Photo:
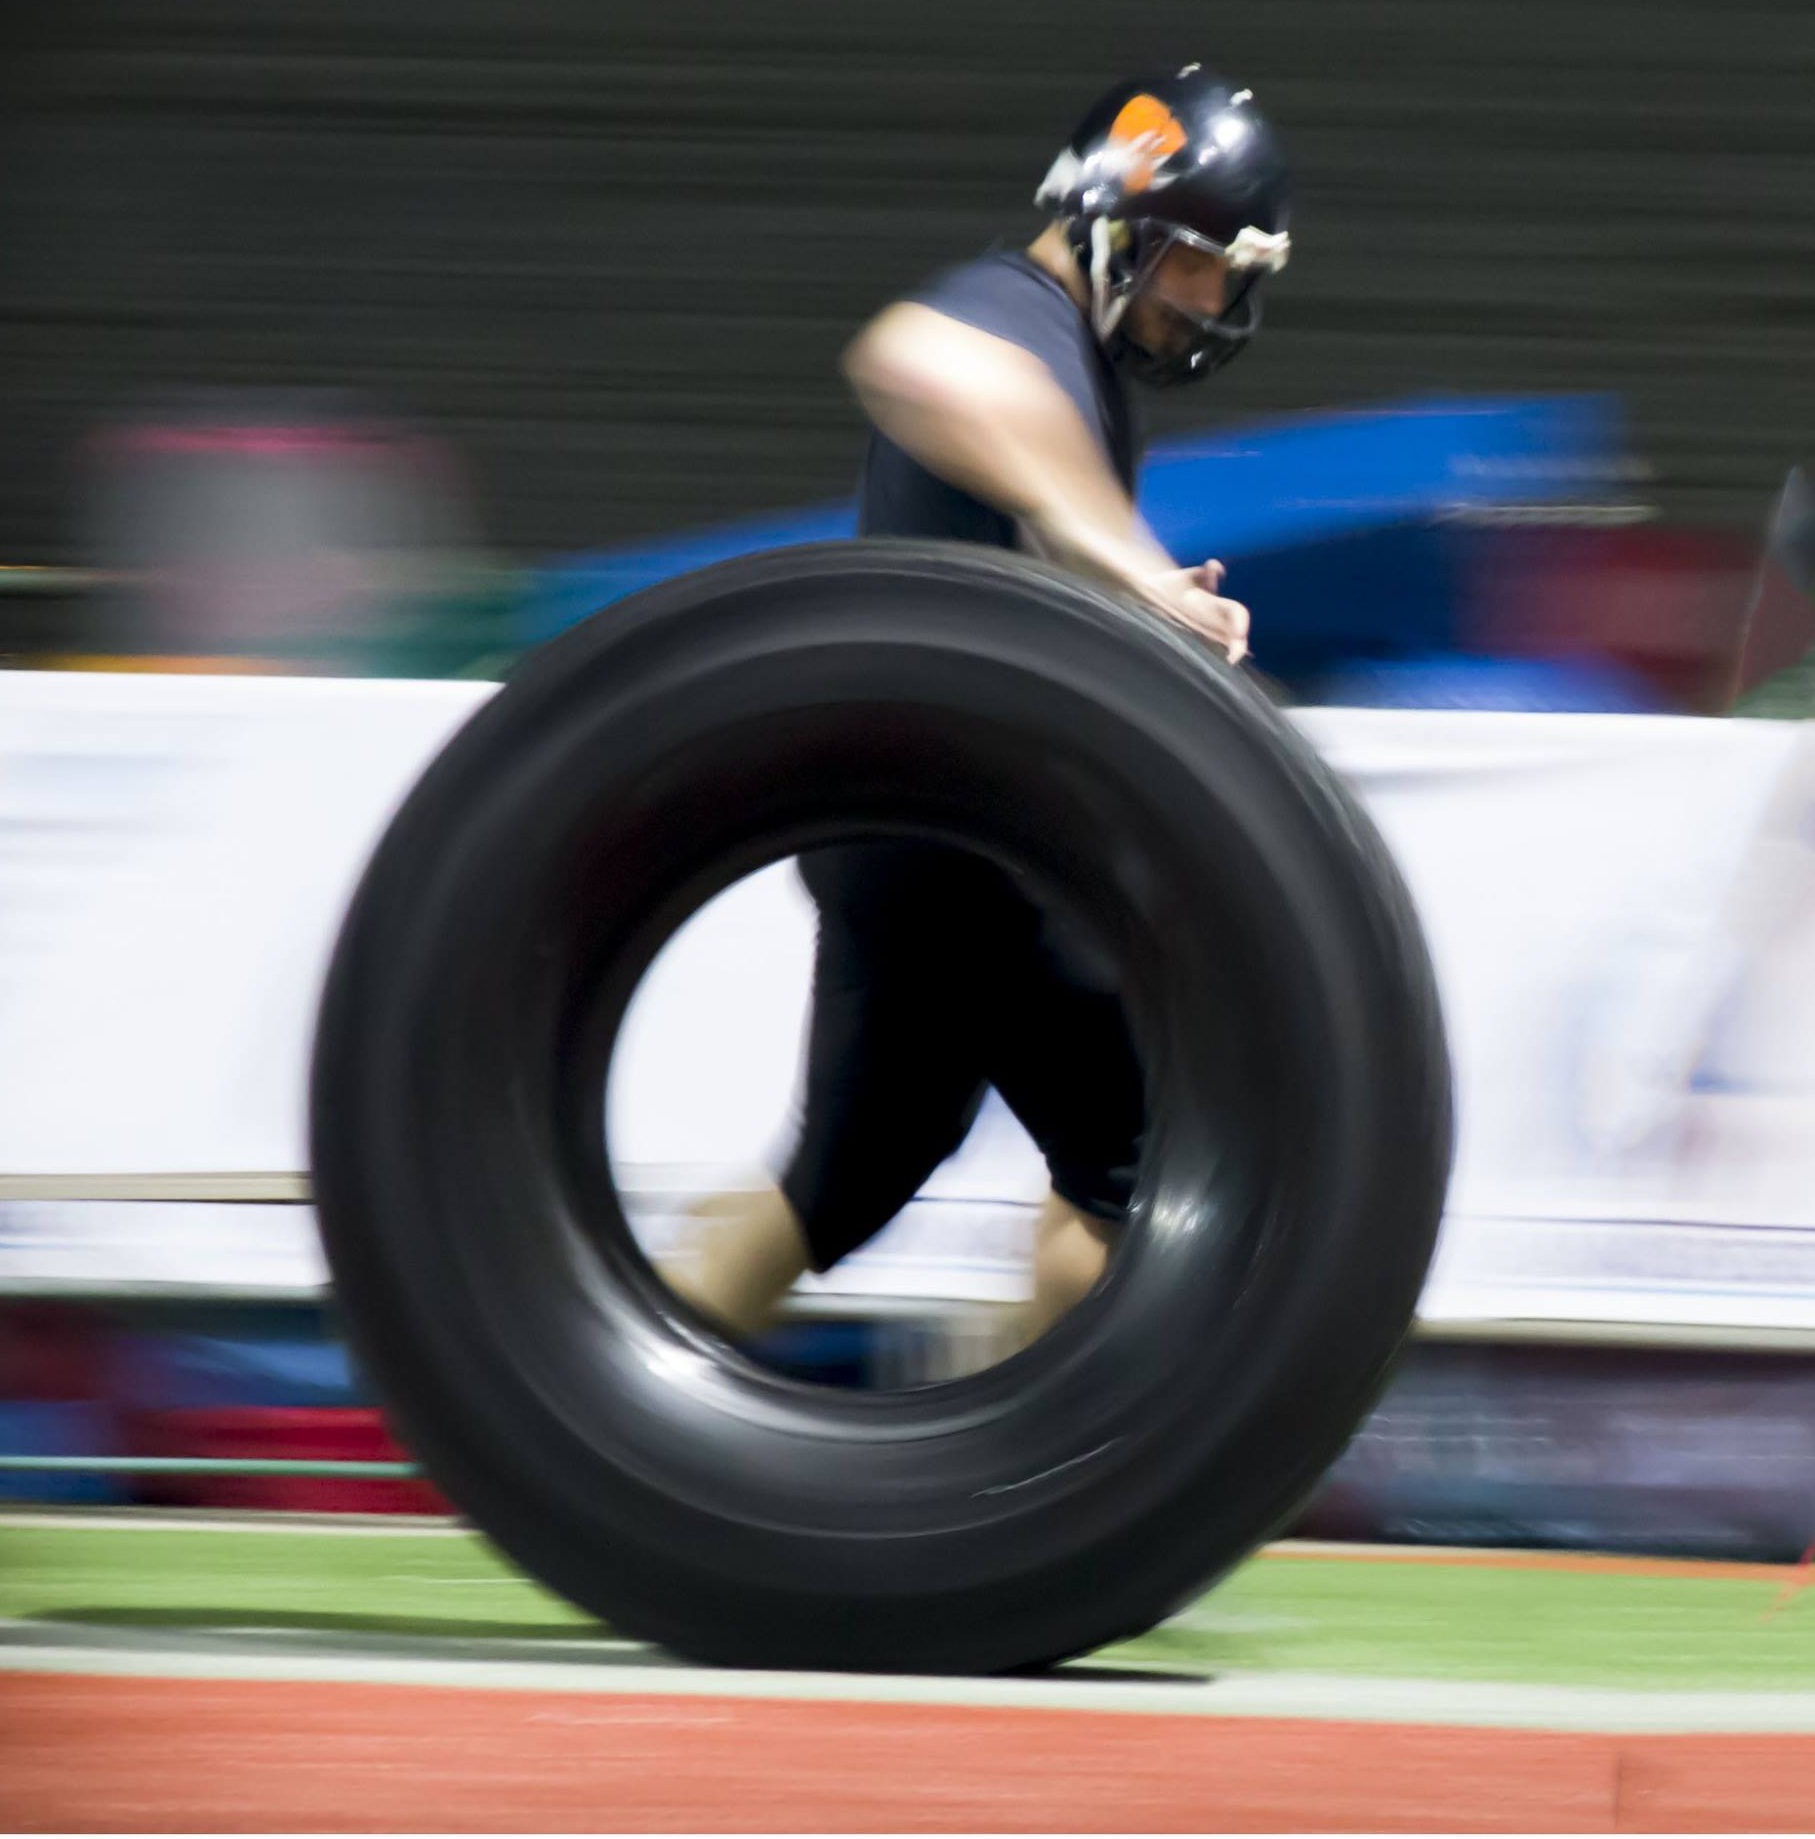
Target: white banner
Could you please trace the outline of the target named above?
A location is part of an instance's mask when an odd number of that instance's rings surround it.
[[[1788,725],[1645,717],[1318,710],[1301,717],[1313,742],[1357,785],[1408,874],[1438,964],[1458,1076],[1461,1139],[1450,1217],[1425,1308],[1427,1318],[1678,1322],[1815,1330],[1815,735]],[[316,996],[342,910],[369,849],[416,774],[490,686],[278,679],[0,673],[0,1204],[0,1285],[115,1283],[282,1290],[321,1281],[305,1208],[268,1203],[304,1166],[307,1049]],[[634,1005],[607,1106],[613,1155],[641,1226],[662,1238],[697,1193],[754,1176],[785,1142],[810,971],[811,908],[785,865],[724,895],[672,940]],[[997,1106],[897,1225],[834,1275],[831,1288],[899,1298],[1001,1299],[1019,1292],[1021,1238],[1043,1171],[1012,1119]],[[261,1205],[209,1203],[224,1177]]]

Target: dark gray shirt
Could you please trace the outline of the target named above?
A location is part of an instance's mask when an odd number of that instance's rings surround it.
[[[997,250],[944,272],[911,298],[917,303],[1017,345],[1039,358],[1078,408],[1124,487],[1132,493],[1138,445],[1124,385],[1097,341],[1083,312],[1058,281],[1022,252]],[[859,534],[970,541],[1005,547],[1017,545],[1013,518],[934,475],[879,431],[872,432],[859,487]]]

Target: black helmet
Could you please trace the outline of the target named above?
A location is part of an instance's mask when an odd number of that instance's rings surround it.
[[[1050,168],[1035,202],[1065,222],[1074,252],[1090,282],[1092,325],[1110,351],[1150,383],[1180,382],[1219,369],[1237,354],[1260,325],[1259,279],[1284,266],[1288,255],[1286,170],[1277,138],[1249,92],[1190,64],[1170,75],[1120,85],[1096,103]],[[1229,259],[1234,287],[1221,315],[1198,321],[1200,335],[1181,356],[1155,360],[1117,331],[1125,309],[1175,241],[1184,241]]]

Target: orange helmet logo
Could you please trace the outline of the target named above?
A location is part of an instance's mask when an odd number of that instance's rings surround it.
[[[1153,183],[1160,163],[1186,145],[1186,132],[1171,111],[1155,97],[1144,93],[1132,97],[1118,113],[1108,132],[1106,150],[1128,161],[1123,184],[1129,193],[1144,191]]]

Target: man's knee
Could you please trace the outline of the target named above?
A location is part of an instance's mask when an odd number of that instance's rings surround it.
[[[964,1096],[922,1094],[890,1115],[836,1118],[824,1125],[810,1121],[778,1185],[802,1228],[814,1271],[823,1273],[873,1238],[909,1204],[934,1172],[961,1147],[971,1128],[983,1096],[981,1087]]]

